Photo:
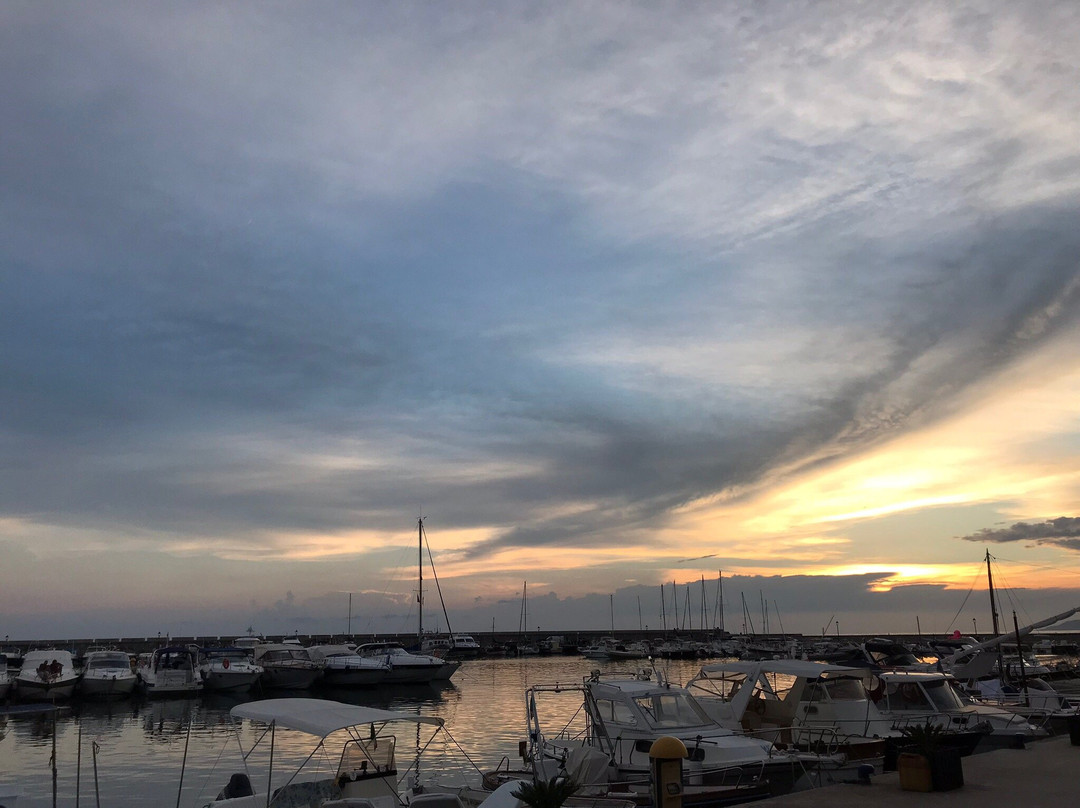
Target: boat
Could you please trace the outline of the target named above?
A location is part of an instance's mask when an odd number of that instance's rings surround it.
[[[0,656],[6,657],[6,667],[13,673],[17,673],[21,667],[23,655],[22,649],[14,645],[6,644],[0,647]]]
[[[1040,677],[1027,677],[1014,683],[1004,682],[999,678],[976,681],[965,689],[979,703],[1001,708],[1025,717],[1029,722],[1037,726],[1050,728],[1053,734],[1067,732],[1070,720],[1080,716],[1080,699],[1071,698],[1055,690],[1050,683]]]
[[[137,668],[136,673],[146,694],[151,697],[163,698],[192,696],[202,691],[203,683],[196,666],[196,654],[186,646],[166,646],[153,651],[147,659]]]
[[[203,690],[217,692],[225,691],[236,692],[245,692],[251,689],[259,680],[263,672],[263,668],[253,662],[247,650],[239,647],[203,647],[199,653],[199,673],[203,681]]]
[[[883,685],[871,694],[882,714],[902,730],[907,727],[930,723],[951,731],[980,733],[982,737],[977,743],[979,751],[1014,746],[1025,741],[1048,736],[1047,730],[1033,725],[1024,717],[1000,708],[975,702],[960,686],[952,675],[940,672],[912,671],[884,671],[877,674]]]
[[[6,657],[0,653],[0,701],[6,698],[14,681],[14,677],[9,672]]]
[[[806,764],[795,755],[777,748],[771,741],[737,733],[713,720],[687,689],[668,683],[661,675],[646,667],[634,675],[618,674],[603,676],[596,670],[578,685],[561,683],[532,686],[526,689],[528,747],[526,757],[538,779],[547,779],[562,772],[588,785],[647,780],[649,773],[649,749],[663,735],[680,739],[689,751],[682,767],[687,786],[722,789],[740,784],[767,784],[770,795],[790,792],[804,777]],[[566,705],[555,700],[576,697],[581,703],[575,713]],[[571,716],[569,723],[548,725],[553,715]]]
[[[400,643],[387,641],[360,644],[356,650],[357,655],[370,660],[377,660],[386,664],[389,668],[384,679],[387,684],[414,683],[428,683],[439,680],[448,680],[462,663],[456,661],[446,660],[433,656],[409,653]]]
[[[131,695],[138,681],[136,674],[132,669],[131,658],[127,653],[117,650],[95,650],[87,652],[84,658],[83,674],[79,682],[78,691],[83,697],[108,699],[117,698],[125,698]]]
[[[803,660],[775,660],[722,662],[703,666],[686,687],[717,723],[805,751],[826,750],[829,754],[840,753],[848,760],[863,760],[884,757],[887,739],[903,737],[882,714],[868,696],[866,687],[873,678],[866,670]]]
[[[313,661],[322,666],[322,683],[328,687],[343,687],[347,688],[379,685],[386,681],[390,671],[389,665],[384,660],[362,657],[353,646],[340,645],[316,645],[307,649]]]
[[[276,730],[285,729],[303,733],[315,739],[314,748],[299,770],[290,774],[284,781],[271,770],[267,775],[255,778],[257,783],[271,783],[270,793],[257,794],[246,773],[233,774],[216,802],[210,803],[216,808],[254,808],[258,806],[366,806],[370,808],[397,808],[405,804],[399,790],[412,767],[399,775],[396,753],[397,741],[391,730],[398,726],[408,729],[408,748],[423,726],[434,727],[431,738],[422,745],[429,746],[436,735],[445,731],[443,719],[312,698],[285,698],[250,702],[231,708],[233,719],[246,719],[266,729],[257,734],[256,746],[265,742],[270,746],[269,760],[273,765]],[[303,770],[308,762],[329,761],[331,753],[337,761],[332,771],[315,772],[316,780]],[[329,751],[340,742],[340,754]],[[244,753],[245,760],[254,751],[254,747]]]
[[[481,652],[480,644],[469,634],[452,634],[450,635],[425,637],[421,645],[421,653],[439,657],[443,659],[473,659],[479,656]]]
[[[267,643],[256,645],[254,649],[254,661],[264,670],[260,679],[260,686],[265,689],[305,690],[311,687],[322,675],[322,665],[311,658],[309,650],[292,641],[280,643]]]
[[[51,701],[64,700],[72,697],[78,678],[71,652],[59,649],[43,649],[29,651],[23,656],[21,668],[15,679],[16,697],[22,701],[33,701],[38,700]]]
[[[425,537],[423,518],[418,516],[418,588],[417,592],[418,618],[416,648],[421,654],[410,654],[399,643],[370,643],[360,646],[358,652],[363,656],[384,657],[391,670],[386,681],[401,683],[427,682],[449,680],[460,666],[461,662],[451,658],[441,659],[437,656],[430,656],[423,653],[424,632],[423,609],[424,604],[423,581],[423,552]],[[441,602],[442,596],[429,547],[429,558]],[[449,618],[443,602],[443,611],[450,631]]]

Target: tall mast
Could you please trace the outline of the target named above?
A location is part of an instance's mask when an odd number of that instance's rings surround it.
[[[993,633],[995,637],[999,635],[999,621],[992,576],[989,550],[987,549],[985,558],[986,562],[990,603],[992,614],[992,621]]]
[[[667,631],[666,614],[666,597],[664,585],[662,583],[660,587],[661,591],[662,618],[664,635],[666,636]]]
[[[722,635],[725,631],[724,604],[722,582],[722,570],[718,570],[718,592],[720,604],[720,628]]]
[[[418,516],[418,596],[418,642],[422,647],[423,637],[423,531],[422,516]]]

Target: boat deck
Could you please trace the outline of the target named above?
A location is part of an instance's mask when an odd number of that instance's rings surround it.
[[[781,796],[760,804],[785,808],[854,808],[929,805],[970,806],[980,808],[1015,808],[1020,805],[1043,806],[1075,804],[1077,796],[1076,768],[1080,765],[1080,746],[1072,746],[1067,734],[1028,744],[1025,749],[1004,749],[963,758],[964,787],[952,791],[924,793],[901,790],[897,772],[874,776],[871,785],[839,785]]]

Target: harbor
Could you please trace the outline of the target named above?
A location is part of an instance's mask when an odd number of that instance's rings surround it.
[[[207,692],[183,698],[150,699],[138,694],[124,700],[74,700],[45,713],[0,716],[0,787],[18,792],[18,808],[52,805],[53,776],[49,764],[54,742],[57,767],[55,784],[60,804],[74,805],[78,794],[88,805],[97,793],[101,805],[175,804],[190,808],[210,803],[233,774],[249,770],[252,783],[265,784],[266,751],[258,751],[245,761],[238,750],[251,748],[266,730],[232,714],[239,705],[259,703],[267,694],[251,692]],[[653,665],[666,683],[691,681],[706,666],[751,664],[737,661],[686,659],[632,661],[590,659],[578,654],[464,660],[450,680],[425,684],[380,685],[375,687],[315,689],[305,697],[442,720],[453,742],[424,752],[417,772],[405,773],[422,742],[409,736],[397,739],[401,782],[429,788],[477,789],[484,772],[525,767],[521,744],[530,737],[527,692],[554,684],[563,691],[593,679],[640,679],[643,666]],[[768,798],[777,805],[846,805],[874,795],[875,804],[915,804],[920,800],[947,800],[956,805],[970,805],[984,787],[1012,795],[1017,787],[1001,772],[1015,770],[1025,772],[1025,789],[1060,788],[1052,771],[1078,752],[1060,732],[1044,734],[1021,749],[1007,748],[964,757],[964,789],[942,794],[914,794],[899,791],[896,775],[876,767],[868,785],[842,785],[857,778],[855,769],[829,778],[838,784],[810,783],[802,791]],[[281,730],[273,765],[279,779],[303,763],[311,749],[296,733]]]

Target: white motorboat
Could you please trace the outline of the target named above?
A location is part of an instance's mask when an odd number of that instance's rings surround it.
[[[93,650],[85,654],[83,673],[79,683],[79,691],[82,696],[90,698],[124,698],[131,695],[138,680],[135,673],[132,669],[130,656],[125,652],[114,650]]]
[[[72,655],[69,651],[58,649],[31,650],[23,656],[22,666],[15,679],[16,697],[23,701],[43,700],[52,701],[67,699],[73,695],[78,678]]]
[[[386,677],[386,683],[424,683],[450,678],[462,663],[427,655],[409,653],[401,644],[394,642],[376,642],[361,644],[355,652],[364,658],[380,660],[388,665],[389,671]]]
[[[313,660],[308,650],[295,643],[271,643],[256,645],[254,651],[256,664],[262,667],[263,671],[260,683],[263,688],[270,689],[304,690],[309,688],[322,676],[322,664]]]
[[[328,687],[358,687],[378,685],[386,681],[391,669],[384,660],[364,657],[357,653],[355,649],[346,645],[316,645],[307,649],[312,659],[322,667],[323,683]]]
[[[681,740],[689,752],[682,768],[688,785],[719,788],[752,783],[767,783],[769,792],[777,795],[792,790],[804,774],[804,762],[791,753],[777,749],[770,741],[739,734],[713,720],[686,689],[670,684],[646,668],[636,676],[601,677],[597,670],[580,685],[535,685],[526,690],[529,749],[527,757],[537,778],[547,779],[561,773],[591,785],[599,781],[633,781],[649,777],[649,750],[656,739],[667,735]],[[566,705],[551,701],[569,696],[580,698],[582,704],[573,714]],[[573,715],[566,725],[547,726],[552,715]],[[578,750],[588,748],[599,755],[583,756]]]
[[[452,634],[448,636],[425,636],[421,646],[421,650],[423,654],[434,656],[444,659],[472,659],[478,657],[482,651],[479,643],[469,634]]]
[[[1046,737],[1047,731],[1032,724],[1024,717],[995,706],[977,703],[960,686],[952,675],[939,672],[883,671],[877,674],[882,682],[882,687],[871,695],[884,716],[894,721],[896,726],[901,729],[912,725],[929,723],[951,730],[981,731],[985,735],[977,747],[981,750],[1016,745],[1018,737],[1027,740]]]
[[[723,725],[804,750],[815,749],[842,753],[849,761],[883,757],[886,738],[901,738],[901,733],[883,716],[869,697],[865,688],[872,676],[867,670],[800,660],[776,660],[723,662],[704,666],[686,686],[710,716]]]
[[[1025,717],[1028,721],[1037,726],[1050,726],[1055,733],[1067,731],[1069,720],[1080,715],[1080,699],[1071,698],[1057,691],[1046,681],[1037,677],[1030,677],[1011,683],[1004,683],[999,679],[982,680],[968,684],[967,691],[977,702],[1001,708]]]
[[[148,696],[164,698],[196,695],[203,690],[203,683],[196,666],[196,656],[192,650],[184,646],[169,646],[155,650],[146,661],[137,668],[136,673]]]
[[[276,777],[279,786],[273,788],[271,802],[266,793],[256,795],[247,774],[235,774],[212,805],[216,808],[255,808],[267,805],[324,806],[368,805],[377,808],[400,808],[404,803],[398,787],[410,772],[398,773],[396,754],[396,737],[390,732],[394,726],[407,727],[410,747],[421,726],[435,727],[431,737],[422,745],[429,746],[435,735],[445,731],[442,719],[408,713],[401,713],[319,699],[286,698],[251,702],[234,707],[230,712],[235,719],[246,719],[269,729],[257,735],[256,745],[265,742],[271,746],[269,760],[274,761],[273,748],[278,728],[297,731],[316,738],[315,749],[298,772]],[[318,750],[329,750],[333,744],[331,736],[340,738],[341,750],[333,769],[308,774],[304,768],[310,760],[316,766],[330,758],[325,754],[315,755]],[[257,783],[275,782],[275,774],[272,770],[268,775],[254,778]],[[253,749],[244,752],[247,759]]]
[[[247,650],[235,647],[205,647],[200,650],[199,659],[199,672],[203,682],[204,690],[215,692],[227,691],[234,692],[245,692],[251,689],[259,680],[263,672],[262,667],[252,662]]]

